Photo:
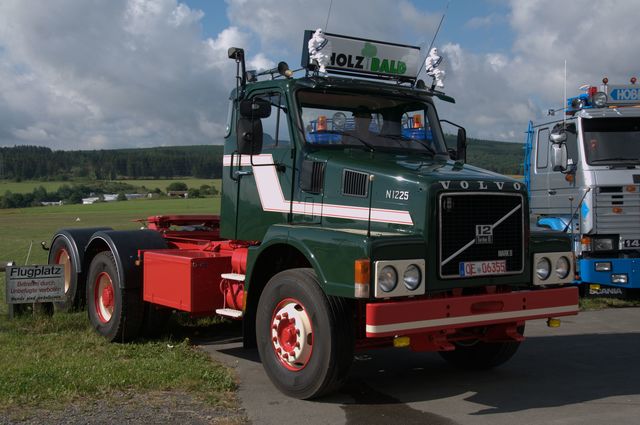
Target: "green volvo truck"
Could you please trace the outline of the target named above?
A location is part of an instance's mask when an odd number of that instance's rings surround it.
[[[301,70],[295,75],[284,62],[265,72],[246,71],[243,49],[229,48],[229,57],[237,63],[236,88],[231,92],[225,137],[221,207],[221,215],[148,217],[145,230],[119,231],[103,228],[59,230],[51,243],[49,263],[65,264],[66,300],[57,305],[61,310],[86,306],[90,322],[99,334],[114,342],[127,341],[158,329],[171,311],[178,310],[197,315],[219,315],[243,322],[244,347],[257,347],[267,375],[281,392],[296,398],[314,398],[337,389],[345,381],[355,352],[383,347],[440,352],[445,360],[464,368],[492,368],[510,359],[523,340],[526,320],[547,318],[550,325],[559,325],[558,317],[578,313],[578,289],[572,286],[574,264],[569,236],[560,232],[538,231],[530,226],[527,188],[518,181],[465,164],[466,135],[461,127],[455,147],[447,147],[434,100],[455,101],[417,78],[420,48],[327,34],[331,49],[323,74],[306,46],[313,33],[306,33]]]

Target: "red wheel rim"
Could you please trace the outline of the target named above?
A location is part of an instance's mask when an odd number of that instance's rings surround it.
[[[114,299],[114,287],[111,278],[107,272],[101,272],[97,277],[94,283],[94,309],[97,314],[98,318],[102,323],[106,323],[110,321],[112,317],[115,304]]]
[[[302,303],[292,298],[287,298],[279,303],[274,310],[271,322],[271,335],[272,347],[277,358],[286,369],[293,371],[300,371],[308,364],[312,354],[314,341],[312,324],[308,314]]]
[[[64,290],[65,294],[69,292],[70,287],[71,277],[71,259],[69,254],[65,248],[61,248],[56,254],[55,259],[55,264],[59,264],[64,265],[64,284],[65,288]]]

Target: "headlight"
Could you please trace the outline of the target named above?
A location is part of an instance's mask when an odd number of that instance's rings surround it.
[[[607,101],[607,95],[603,92],[596,92],[592,97],[592,102],[595,107],[600,108],[604,107]]]
[[[563,257],[558,258],[556,262],[555,268],[555,272],[558,278],[563,279],[565,279],[568,275],[570,271],[570,263],[567,257],[561,256]]]
[[[389,292],[395,289],[398,280],[398,276],[396,271],[394,267],[390,266],[384,266],[381,271],[378,278],[378,286],[385,292]]]
[[[420,285],[422,278],[420,268],[414,264],[410,264],[406,269],[403,276],[404,284],[406,288],[412,291],[416,289]]]
[[[539,279],[544,280],[545,280],[549,277],[551,270],[551,264],[548,258],[544,257],[539,259],[536,265],[536,273]]]
[[[591,241],[593,241],[593,250],[596,251],[609,251],[614,250],[614,239],[612,238],[595,238]]]

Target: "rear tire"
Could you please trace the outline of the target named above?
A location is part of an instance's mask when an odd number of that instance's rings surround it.
[[[72,256],[72,250],[68,240],[63,237],[57,237],[50,248],[50,264],[61,264],[65,266],[64,278],[65,282],[65,300],[61,302],[54,302],[55,311],[62,312],[78,311],[83,309],[85,304],[85,295],[84,280],[83,276],[78,274],[77,270],[77,266]]]
[[[489,342],[476,341],[468,344],[458,342],[453,344],[457,347],[452,351],[445,351],[439,352],[440,356],[453,365],[459,368],[467,370],[487,370],[502,365],[513,357],[517,351],[521,343],[517,341],[497,342]],[[522,335],[524,332],[524,327],[520,328]]]
[[[111,342],[126,342],[135,339],[139,334],[143,318],[144,308],[139,289],[130,289],[122,288],[113,254],[109,250],[97,254],[91,263],[89,270],[86,288],[87,309],[90,322],[97,332]]]
[[[265,371],[273,383],[281,392],[294,398],[305,399],[315,398],[335,390],[345,382],[353,358],[354,342],[353,318],[351,307],[345,299],[325,295],[312,269],[293,269],[278,273],[268,282],[259,300],[256,323],[258,349]]]

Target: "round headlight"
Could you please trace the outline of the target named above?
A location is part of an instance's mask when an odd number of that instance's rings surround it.
[[[544,257],[540,259],[539,259],[536,265],[536,273],[539,279],[544,280],[545,280],[549,277],[551,270],[551,264],[548,258]]]
[[[344,129],[346,122],[346,115],[342,112],[337,112],[332,116],[333,126],[339,130],[340,130]]]
[[[404,284],[406,288],[412,291],[418,288],[421,282],[421,277],[422,279],[420,268],[414,264],[410,264],[406,269],[403,276]]]
[[[604,107],[607,101],[607,95],[603,92],[596,92],[592,97],[592,102],[595,107],[600,108]]]
[[[398,276],[396,271],[394,267],[390,266],[386,266],[382,268],[382,269],[378,278],[378,285],[383,292],[389,292],[395,289],[398,280]]]
[[[556,261],[555,270],[556,275],[561,279],[563,279],[567,277],[570,271],[570,263],[567,257],[563,256]]]

